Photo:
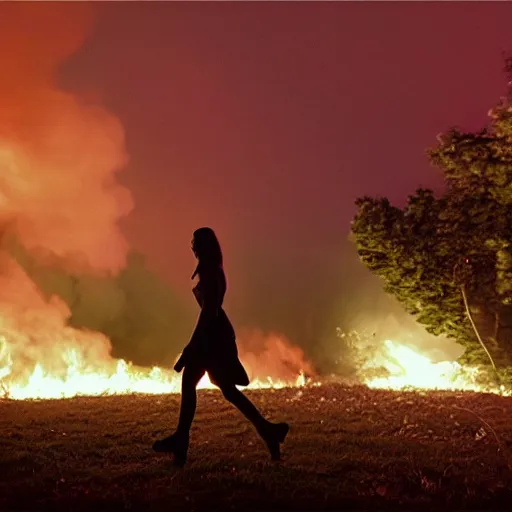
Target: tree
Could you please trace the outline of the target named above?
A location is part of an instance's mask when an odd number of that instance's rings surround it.
[[[465,346],[464,362],[474,364],[494,363],[501,368],[512,365],[512,81],[508,85],[508,93],[489,113],[489,122],[481,132],[469,133],[454,127],[438,138],[438,146],[428,151],[430,162],[442,170],[445,181],[445,193],[437,198],[431,190],[418,189],[402,209],[394,206],[385,198],[361,197],[356,202],[358,209],[351,227],[358,253],[364,265],[383,280],[385,290],[397,298],[408,312],[432,334],[444,334]],[[512,80],[512,58],[506,61],[506,71]]]

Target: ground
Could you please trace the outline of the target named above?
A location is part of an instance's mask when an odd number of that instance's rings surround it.
[[[172,466],[169,457],[151,452],[152,441],[171,432],[177,418],[180,395],[98,397],[48,401],[0,401],[0,510],[114,510],[119,509],[146,510],[361,510],[365,508],[444,509],[499,509],[512,499],[511,457],[508,451],[512,444],[512,398],[483,394],[443,392],[409,393],[328,384],[317,388],[246,391],[260,409],[274,421],[287,420],[292,427],[284,449],[284,461],[277,463],[268,460],[266,449],[249,424],[216,390],[199,391],[198,412],[192,433],[189,463],[183,470]]]

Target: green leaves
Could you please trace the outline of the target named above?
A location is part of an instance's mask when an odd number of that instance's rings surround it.
[[[512,91],[489,112],[489,124],[478,133],[466,133],[455,127],[438,137],[439,144],[428,152],[431,162],[443,172],[446,184],[446,194],[437,198],[431,190],[419,189],[410,197],[403,209],[392,206],[387,198],[361,197],[356,202],[358,209],[352,224],[352,236],[362,263],[382,279],[385,290],[397,298],[402,304],[431,333],[449,335],[467,347],[467,355],[481,354],[482,350],[470,328],[461,295],[461,286],[466,290],[469,304],[476,312],[475,316],[478,329],[503,352],[512,355],[512,329],[501,329],[506,309],[512,302]],[[501,331],[509,332],[504,339],[498,339]]]

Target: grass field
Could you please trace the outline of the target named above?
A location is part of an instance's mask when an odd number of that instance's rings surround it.
[[[0,401],[0,510],[115,510],[322,510],[379,508],[434,509],[501,509],[512,500],[511,458],[508,451],[512,443],[512,399],[484,394],[440,392],[418,393],[395,392],[329,384],[318,388],[246,391],[259,407],[274,420],[287,420],[291,425],[282,463],[269,462],[265,447],[245,419],[216,391],[200,391],[188,465],[183,469],[172,467],[169,457],[152,453],[152,441],[171,432],[177,418],[179,399],[178,395],[81,398],[58,401]]]

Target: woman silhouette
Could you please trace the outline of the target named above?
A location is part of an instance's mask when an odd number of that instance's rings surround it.
[[[223,268],[222,252],[217,238],[212,228],[204,227],[193,232],[192,249],[199,263],[192,277],[199,276],[199,282],[192,290],[201,309],[197,324],[191,339],[174,368],[179,373],[183,368],[182,385],[182,395],[179,420],[176,432],[170,436],[155,442],[153,446],[154,451],[172,453],[175,464],[183,466],[186,461],[189,442],[189,433],[196,409],[196,386],[207,371],[211,382],[220,388],[225,398],[238,408],[252,423],[268,447],[272,460],[280,460],[280,444],[283,443],[289,430],[289,425],[285,423],[272,423],[265,419],[253,404],[236,386],[246,386],[250,383],[247,373],[239,360],[234,329],[222,306],[226,288],[226,280]]]

